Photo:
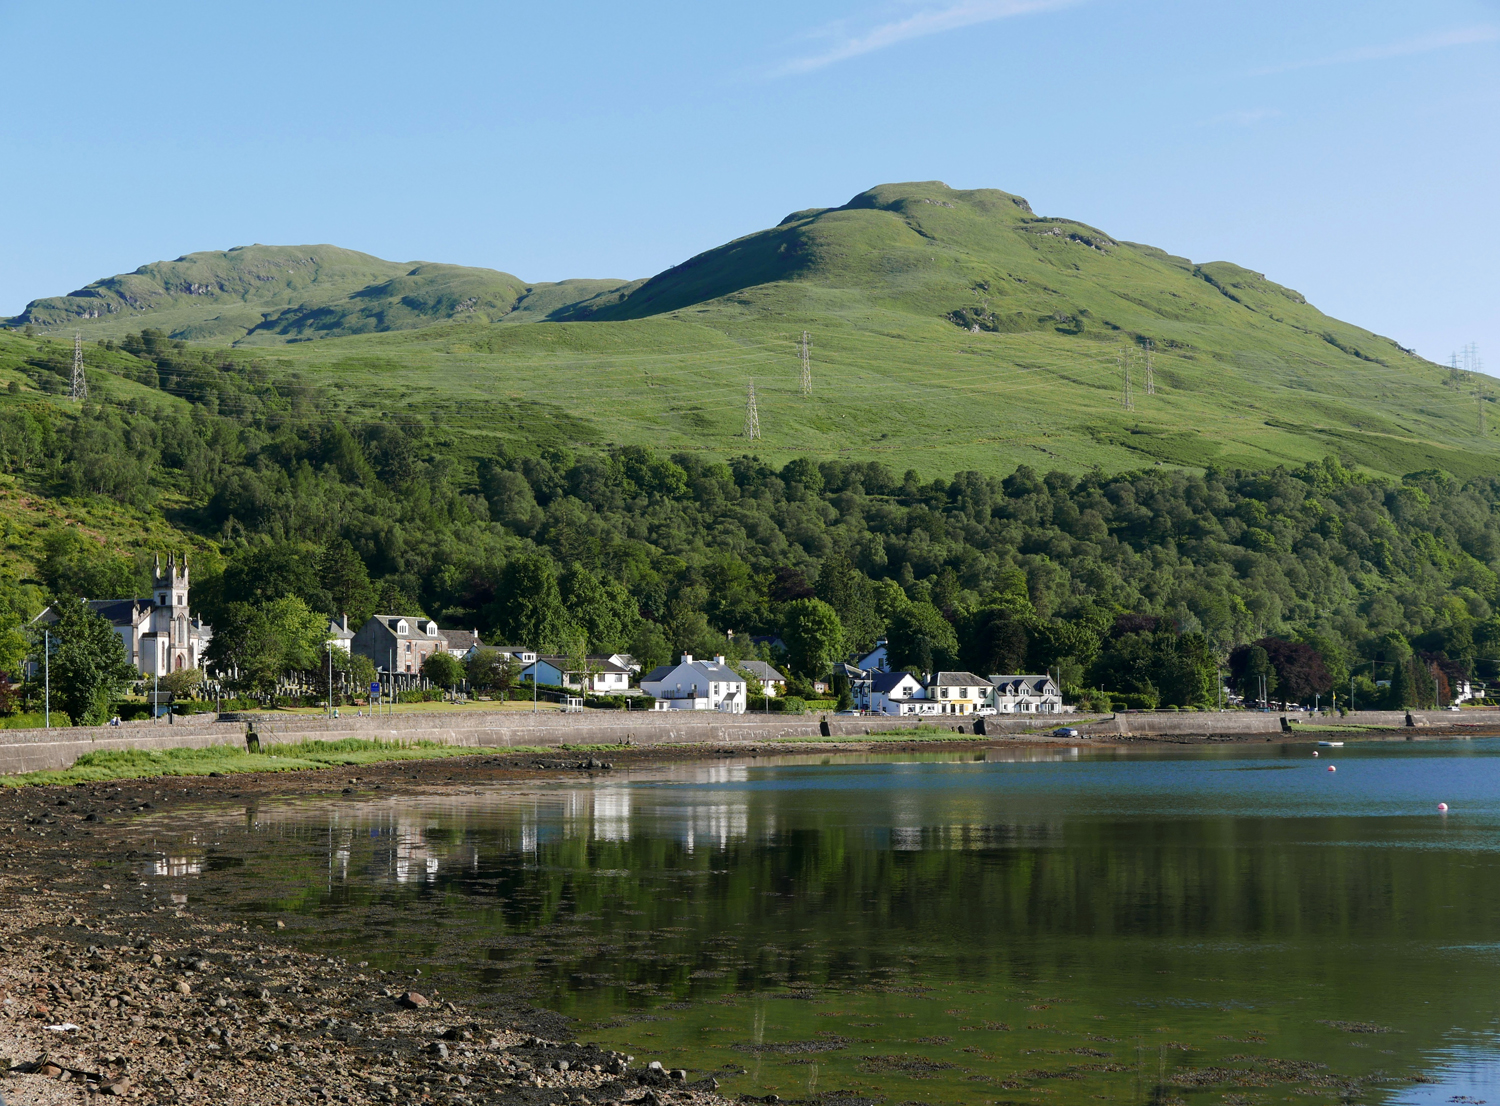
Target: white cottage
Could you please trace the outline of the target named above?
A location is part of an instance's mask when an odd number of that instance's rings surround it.
[[[679,663],[658,666],[640,680],[641,690],[654,697],[656,710],[709,710],[727,713],[743,713],[746,709],[746,680],[727,665],[725,656],[716,656],[711,660],[695,660],[691,654],[683,654]]]
[[[1047,675],[992,675],[987,678],[993,690],[990,705],[997,714],[1058,713],[1064,710],[1060,691],[1056,683]]]

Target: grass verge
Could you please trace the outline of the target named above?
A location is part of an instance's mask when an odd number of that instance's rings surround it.
[[[490,755],[501,752],[530,754],[556,752],[540,746],[498,747],[454,746],[424,741],[405,743],[349,738],[336,741],[273,745],[254,755],[235,745],[172,749],[156,752],[136,750],[106,751],[83,754],[69,769],[40,771],[0,778],[0,786],[70,785],[75,783],[166,776],[198,776],[303,770],[407,760]]]

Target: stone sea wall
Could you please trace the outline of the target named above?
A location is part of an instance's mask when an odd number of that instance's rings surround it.
[[[848,716],[586,711],[578,713],[475,710],[471,712],[404,713],[391,716],[343,716],[335,721],[315,716],[266,714],[248,722],[206,715],[100,727],[0,731],[0,775],[69,767],[84,753],[108,750],[158,750],[244,744],[247,725],[255,729],[263,746],[353,737],[397,741],[428,741],[480,748],[577,744],[757,744],[788,738],[814,738],[823,735],[853,737],[934,724],[972,734],[974,719],[854,717]],[[985,718],[987,736],[1044,732],[1056,724],[1077,726],[1086,737],[1226,737],[1282,733],[1282,714],[1239,712],[1128,713],[1101,717],[1039,716]],[[1415,726],[1493,723],[1500,730],[1500,713],[1465,712],[1461,715],[1413,712]],[[1405,712],[1357,712],[1342,720],[1357,726],[1406,727]],[[1339,721],[1336,717],[1293,714],[1292,733],[1301,723],[1327,724]]]

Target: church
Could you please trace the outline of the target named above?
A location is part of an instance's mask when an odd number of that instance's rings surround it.
[[[212,638],[212,629],[189,613],[189,568],[185,552],[179,565],[176,554],[169,555],[165,574],[159,554],[155,559],[152,596],[147,598],[88,600],[90,609],[108,620],[121,638],[130,662],[143,676],[164,675],[170,672],[202,667],[204,655]],[[57,616],[50,606],[35,621],[43,623],[55,622]]]

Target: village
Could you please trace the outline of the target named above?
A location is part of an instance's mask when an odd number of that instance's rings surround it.
[[[485,643],[476,629],[445,628],[422,614],[376,613],[355,629],[346,615],[328,621],[323,652],[332,671],[334,658],[363,658],[370,679],[366,702],[388,702],[402,694],[442,687],[469,692],[471,672],[491,673],[487,690],[515,693],[574,712],[593,706],[656,711],[706,711],[735,714],[757,711],[800,711],[803,700],[788,695],[789,678],[776,664],[789,653],[780,636],[754,638],[754,648],[771,659],[679,656],[678,660],[646,668],[630,654],[546,654],[526,645]],[[830,664],[827,671],[806,682],[814,694],[833,699],[835,713],[907,716],[1053,715],[1069,711],[1051,674],[995,674],[983,676],[963,671],[912,672],[893,668],[883,638],[869,651]],[[131,664],[153,691],[149,698],[163,713],[170,709],[170,696],[157,691],[164,677],[203,672],[210,688],[219,686],[207,657],[214,628],[189,613],[191,576],[186,557],[154,561],[152,596],[134,599],[86,600],[87,608],[111,624]],[[50,606],[33,621],[42,630],[58,621],[58,612]]]

